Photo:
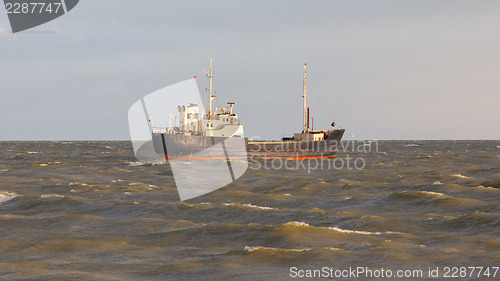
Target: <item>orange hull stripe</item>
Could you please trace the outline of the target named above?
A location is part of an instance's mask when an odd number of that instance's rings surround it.
[[[330,155],[328,156],[275,156],[271,156],[261,157],[257,156],[254,158],[267,159],[282,159],[297,160],[318,159],[334,158],[336,156],[334,155]],[[216,160],[224,160],[227,158],[225,157],[167,157],[166,160],[172,160],[191,161],[195,161]],[[231,157],[231,159],[246,159],[250,157],[248,157]],[[165,159],[165,156],[161,158]]]
[[[268,159],[274,159],[272,158],[279,159],[283,159],[298,160],[315,159],[319,159],[332,158],[336,156],[334,155],[331,155],[327,156],[312,156],[294,157],[290,156],[272,157],[273,156],[265,157],[257,157],[255,158]]]

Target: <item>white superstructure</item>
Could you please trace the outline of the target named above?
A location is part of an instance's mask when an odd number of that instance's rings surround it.
[[[209,91],[209,104],[208,113],[204,116],[200,114],[198,104],[191,103],[188,105],[177,105],[179,125],[172,125],[172,114],[169,114],[169,127],[165,128],[153,127],[153,133],[175,134],[194,135],[204,136],[225,137],[239,136],[243,137],[243,126],[240,122],[237,115],[233,111],[234,102],[228,102],[228,108],[212,108],[212,100],[217,96],[212,93],[213,78],[212,59],[210,59],[210,68],[209,72],[205,71],[210,84],[208,91]]]

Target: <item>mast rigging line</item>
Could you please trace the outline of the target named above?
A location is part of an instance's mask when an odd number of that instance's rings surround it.
[[[320,99],[319,94],[318,96],[309,84],[308,87],[308,88],[315,98],[317,98],[318,102],[321,104],[332,120],[333,121],[335,121],[335,119],[330,110],[326,107],[326,103],[325,103]]]
[[[296,95],[296,98],[294,102],[292,99],[292,102],[289,107],[287,112],[286,113],[285,118],[287,121],[285,126],[282,132],[282,137],[283,137],[285,133],[292,118],[288,118],[288,116],[295,116],[294,122],[295,121],[296,121],[298,114],[292,114],[298,109],[298,105],[301,100],[301,96],[300,95]],[[283,124],[283,121],[282,122]]]

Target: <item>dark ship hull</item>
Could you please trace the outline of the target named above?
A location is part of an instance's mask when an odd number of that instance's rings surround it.
[[[242,159],[247,157],[245,144],[246,139],[239,137],[218,137],[191,135],[175,134],[169,134],[153,133],[152,141],[155,152],[164,159],[169,160],[194,160],[192,161],[206,160],[227,159],[229,152],[232,159]]]
[[[265,159],[276,158],[280,158],[297,160],[317,158],[329,158],[334,157],[344,133],[344,129],[336,130],[318,131],[310,134],[323,134],[322,140],[310,141],[304,140],[300,141],[292,139],[280,141],[251,141],[247,142],[247,149],[248,157],[253,159],[258,158]]]
[[[190,135],[153,133],[153,144],[155,152],[161,157],[168,160],[191,160],[195,161],[202,160],[225,159],[229,157],[232,159],[265,159],[278,158],[298,160],[316,158],[327,158],[334,157],[344,133],[343,129],[339,130],[329,130],[312,132],[306,135],[316,135],[321,140],[296,140],[292,138],[288,140],[276,141],[250,141],[246,138],[236,137],[217,137]]]

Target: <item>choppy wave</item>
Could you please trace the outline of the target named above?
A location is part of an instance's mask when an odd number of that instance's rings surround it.
[[[235,182],[214,192],[186,202],[180,201],[169,165],[155,165],[136,161],[130,142],[0,142],[0,226],[2,259],[9,262],[1,277],[8,280],[27,279],[105,279],[115,280],[138,279],[206,279],[221,280],[244,276],[257,280],[282,280],[287,274],[277,269],[289,264],[319,267],[334,263],[347,266],[363,264],[397,268],[403,264],[448,265],[488,264],[499,256],[494,250],[500,245],[500,174],[498,141],[406,141],[380,141],[379,152],[350,154],[364,158],[367,164],[364,170],[316,170],[310,173],[304,170],[259,170],[252,162],[247,172]],[[92,270],[96,275],[85,275]]]
[[[18,194],[11,192],[1,192],[0,190],[0,204],[4,203],[19,196]]]
[[[466,179],[473,179],[475,178],[465,176],[460,174],[453,174],[452,176],[457,178]]]
[[[253,209],[268,210],[275,210],[275,208],[263,206],[259,206],[248,203],[242,203],[244,204],[238,203],[224,203],[223,205],[227,206],[244,207]]]
[[[359,230],[355,230],[343,229],[335,226],[331,227],[324,227],[312,226],[309,224],[305,222],[299,221],[292,221],[284,224],[282,225],[286,227],[288,226],[300,228],[305,228],[325,230],[329,230],[334,231],[340,233],[350,234],[371,235],[395,234],[406,234],[404,233],[391,231],[387,231],[379,232],[381,231],[374,232]]]
[[[149,166],[162,165],[166,163],[163,161],[148,162],[136,161],[126,161],[123,163],[127,164],[132,167],[141,166]]]
[[[244,251],[248,253],[255,252],[266,252],[287,253],[294,253],[307,252],[315,250],[324,250],[331,251],[348,252],[344,250],[339,248],[332,247],[310,248],[291,248],[293,249],[281,248],[270,247],[260,246],[244,246]]]
[[[426,191],[424,190],[420,191],[408,190],[404,190],[406,191],[392,193],[390,196],[394,198],[417,198],[415,199],[422,198],[453,198],[443,193],[430,191]]]
[[[79,182],[71,182],[67,185],[70,186],[76,186],[84,187],[93,186],[88,184],[87,183]]]
[[[56,194],[44,194],[39,197],[46,199],[44,198],[62,198],[66,197],[64,195]]]
[[[416,144],[412,143],[410,144],[406,144],[406,147],[419,147],[420,145],[421,144]]]
[[[128,165],[133,167],[134,166],[141,166],[146,165],[146,163],[139,161],[129,162],[131,161],[126,161],[125,164],[129,164]]]

